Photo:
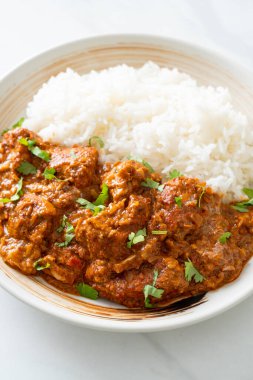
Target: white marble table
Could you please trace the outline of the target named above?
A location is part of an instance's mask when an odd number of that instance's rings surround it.
[[[233,309],[213,319],[188,328],[160,333],[128,335],[98,332],[71,326],[46,315],[23,304],[0,288],[0,380],[45,380],[77,380],[81,379],[94,380],[104,379],[117,380],[141,379],[206,380],[249,380],[253,378],[253,296]],[[55,45],[78,38],[99,34],[126,32],[153,33],[180,38],[221,50],[226,50],[250,65],[253,58],[253,2],[249,0],[124,0],[45,0],[41,1],[23,0],[0,0],[0,76],[27,58]]]

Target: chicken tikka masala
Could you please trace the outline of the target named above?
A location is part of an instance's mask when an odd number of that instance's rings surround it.
[[[221,287],[237,278],[253,252],[253,214],[250,208],[250,200],[236,204],[222,203],[222,197],[196,178],[188,178],[174,169],[166,183],[162,183],[160,175],[145,161],[133,158],[122,162],[100,164],[98,150],[92,146],[74,146],[70,148],[45,142],[37,135],[23,128],[19,128],[4,134],[0,147],[0,253],[5,263],[27,275],[41,275],[48,282],[64,291],[95,299],[99,296],[131,308],[157,307],[171,303],[175,300],[188,297]],[[250,189],[245,189],[245,193],[251,198]]]

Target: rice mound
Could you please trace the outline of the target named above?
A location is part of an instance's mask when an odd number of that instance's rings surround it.
[[[105,145],[101,152],[101,160],[115,161],[124,159],[130,154],[146,160],[157,170],[166,176],[172,169],[176,169],[188,176],[201,178],[218,192],[226,193],[226,199],[240,198],[242,188],[250,185],[253,181],[252,165],[253,161],[253,130],[249,125],[246,116],[234,109],[228,88],[199,86],[192,77],[175,69],[162,68],[149,61],[142,67],[137,69],[125,65],[121,65],[98,72],[94,71],[82,76],[69,68],[44,84],[27,107],[27,117],[23,126],[37,133],[46,140],[70,146],[74,144],[87,144],[90,137],[99,135],[104,141]]]

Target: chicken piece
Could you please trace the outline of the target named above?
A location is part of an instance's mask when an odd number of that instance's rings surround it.
[[[9,235],[17,239],[24,239],[32,241],[33,243],[40,244],[47,235],[51,233],[52,223],[52,218],[56,216],[56,210],[54,206],[48,201],[45,198],[37,196],[33,194],[25,194],[17,204],[14,210],[10,215],[10,217],[7,223],[7,230]]]
[[[39,259],[41,254],[40,247],[36,244],[22,240],[11,237],[3,236],[0,240],[0,251],[4,261],[14,268],[19,269],[23,273],[27,275],[35,274],[36,270],[34,266],[35,261]]]
[[[107,184],[110,190],[112,197],[115,202],[119,201],[119,200],[130,196],[131,194],[144,192],[146,188],[141,185],[147,178],[151,178],[154,180],[159,182],[162,178],[157,174],[151,174],[149,170],[144,166],[138,162],[130,160],[129,161],[119,162],[113,165],[112,169],[102,175],[102,181]]]
[[[84,258],[85,253],[83,248],[74,244],[68,247],[58,247],[55,244],[48,248],[49,255],[44,256],[41,263],[47,263],[51,265],[44,271],[53,277],[57,280],[63,283],[72,285],[78,277],[80,278],[84,265],[84,261],[80,257]]]
[[[76,228],[76,241],[88,249],[91,259],[102,259],[106,258],[113,262],[123,258],[127,258],[133,252],[127,247],[128,235],[132,232],[136,232],[146,226],[146,224],[150,215],[150,199],[137,195],[131,195],[129,199],[129,203],[124,199],[117,203],[112,203],[103,211],[96,216],[94,216],[80,222]]]
[[[50,163],[50,167],[56,169],[57,175],[60,179],[66,179],[70,182],[74,184],[78,189],[82,190],[91,185],[95,184],[99,184],[98,176],[96,172],[97,171],[98,153],[96,149],[92,147],[74,147],[70,148],[64,147],[57,147],[52,150],[51,160]]]

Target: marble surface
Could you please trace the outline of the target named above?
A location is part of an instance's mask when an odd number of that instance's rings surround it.
[[[71,326],[46,315],[25,305],[0,289],[1,310],[0,315],[0,380],[26,380],[35,379],[60,380],[138,379],[209,380],[213,379],[246,380],[252,379],[253,365],[252,357],[253,347],[253,296],[236,307],[222,315],[197,325],[178,330],[160,333],[140,334],[122,334],[98,332]],[[23,0],[0,0],[0,48],[1,54],[0,77],[27,58],[55,45],[78,38],[100,34],[127,32],[151,33],[179,38],[224,51],[236,56],[246,64],[251,65],[253,57],[253,2],[249,0],[117,0],[45,0],[41,1]]]

